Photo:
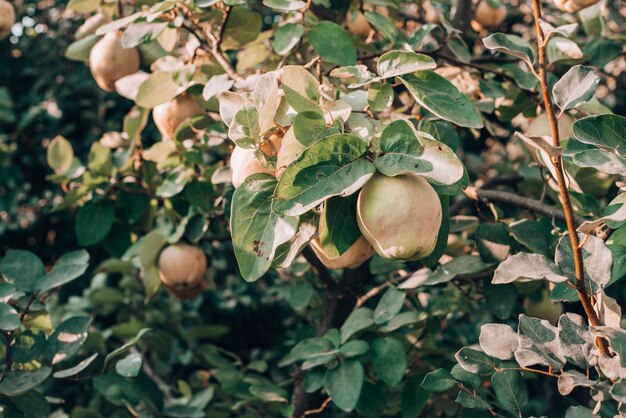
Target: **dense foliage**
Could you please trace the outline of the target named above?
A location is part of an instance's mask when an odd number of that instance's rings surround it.
[[[626,415],[626,331],[620,326],[626,294],[618,285],[626,274],[626,194],[622,194],[626,163],[626,54],[624,47],[626,8],[620,0],[507,1],[297,0],[119,0],[22,1],[0,2],[0,88],[0,332],[3,336],[0,408],[1,417],[403,417],[613,417]]]

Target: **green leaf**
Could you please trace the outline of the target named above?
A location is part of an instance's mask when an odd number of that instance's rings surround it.
[[[315,26],[308,34],[308,40],[322,60],[334,64],[341,66],[347,66],[356,64],[357,51],[349,36],[342,27],[333,22],[324,20]]]
[[[583,406],[570,406],[566,411],[565,418],[597,418],[597,415],[590,409]]]
[[[288,402],[288,396],[287,392],[283,389],[275,385],[263,384],[259,384],[257,385],[252,385],[249,390],[252,395],[267,402]]]
[[[539,364],[554,368],[556,370],[561,370],[566,361],[559,347],[558,336],[558,329],[545,320],[535,319],[522,314],[519,317],[518,332],[519,348],[516,350],[515,357],[517,361],[522,367],[526,367]]]
[[[441,368],[427,374],[424,378],[421,384],[421,387],[429,391],[434,392],[444,392],[457,386],[457,382],[455,378],[446,370]]]
[[[230,222],[234,249],[240,271],[246,281],[254,281],[261,277],[270,267],[277,247],[292,238],[297,230],[297,218],[281,215],[272,209],[272,196],[276,187],[276,181],[272,176],[264,174],[258,174],[248,177],[245,181],[235,192],[233,197]]]
[[[124,30],[121,41],[123,48],[132,48],[142,44],[150,42],[157,39],[158,36],[167,28],[168,24],[167,22],[136,22],[131,24]]]
[[[272,45],[276,53],[280,55],[286,55],[295,47],[300,40],[304,32],[304,28],[302,24],[287,23],[276,30],[272,41]]]
[[[626,175],[626,158],[623,157],[612,152],[605,151],[604,149],[595,148],[595,149],[586,150],[576,153],[573,157],[573,163],[580,167],[590,167],[602,172],[609,174]]]
[[[261,14],[246,9],[242,7],[233,7],[230,12],[230,16],[224,30],[222,45],[223,50],[230,50],[239,49],[257,39],[261,32],[263,23]]]
[[[35,371],[30,372],[22,371],[11,371],[6,374],[0,384],[0,393],[9,397],[14,397],[25,393],[42,383],[47,379],[51,372],[51,368],[47,367],[43,367]]]
[[[19,328],[21,324],[17,311],[10,305],[6,303],[0,302],[0,331],[11,331],[15,330]]]
[[[499,319],[507,319],[512,315],[516,308],[516,304],[518,297],[517,291],[515,285],[493,285],[488,278],[484,283],[484,295],[488,310],[492,313]]]
[[[355,357],[364,354],[369,350],[369,346],[368,342],[361,340],[352,340],[341,346],[340,350],[340,354],[346,358]]]
[[[430,57],[426,55],[413,52],[399,50],[395,50],[384,53],[377,62],[377,71],[380,78],[389,78],[411,73],[418,71],[436,69],[436,62]]]
[[[276,200],[274,206],[277,211],[294,216],[303,214],[329,198],[335,196],[348,196],[360,189],[375,171],[374,165],[364,158],[368,146],[360,137],[350,134],[337,134],[316,143],[309,148],[291,165],[287,167],[279,181],[274,195]]]
[[[403,75],[400,79],[419,104],[442,119],[452,122],[462,127],[477,128],[482,128],[484,125],[481,117],[474,104],[468,96],[458,90],[453,84],[443,77],[432,71],[420,71],[413,74]]]
[[[526,40],[516,35],[500,33],[495,33],[483,39],[483,43],[486,48],[497,51],[506,53],[512,55],[525,61],[528,65],[533,66],[536,61],[536,51]]]
[[[189,82],[183,77],[175,77],[176,73],[172,72],[158,71],[151,74],[147,79],[143,81],[139,87],[136,98],[136,104],[143,108],[151,109],[159,105],[170,101],[187,89]]]
[[[414,172],[437,184],[450,185],[455,183],[462,179],[464,172],[463,164],[452,150],[446,145],[436,140],[428,134],[423,132],[418,132],[410,122],[403,120],[397,120],[388,125],[383,131],[380,140],[380,147],[382,154],[374,160],[374,164],[379,171],[388,176],[394,176],[407,172]]]
[[[329,136],[327,133],[329,130],[326,125],[325,117],[322,114],[315,112],[306,111],[298,113],[294,119],[292,126],[294,135],[299,142],[308,147],[309,146],[323,138]],[[339,133],[336,130],[335,133]]]
[[[371,110],[376,111],[383,111],[391,106],[394,98],[394,94],[393,89],[389,84],[374,83],[369,86],[367,99]]]
[[[259,121],[259,113],[255,106],[250,103],[247,103],[236,113],[231,124],[230,123],[228,134],[229,138],[239,146],[244,148],[248,148],[254,145],[261,136]]]
[[[401,418],[416,418],[420,417],[430,398],[430,392],[420,387],[420,380],[421,376],[414,376],[406,380],[402,394],[402,404],[401,402],[402,411]]]
[[[492,284],[507,284],[515,281],[520,282],[525,282],[544,279],[554,283],[561,283],[568,280],[558,266],[541,254],[532,254],[521,252],[508,258],[498,266],[494,273]]]
[[[455,401],[460,404],[464,407],[470,409],[483,410],[487,410],[491,407],[489,403],[481,398],[480,397],[471,395],[464,391],[460,391]]]
[[[392,386],[397,385],[402,379],[406,370],[408,362],[404,345],[398,338],[390,336],[386,336],[377,339],[373,342],[371,347],[373,368],[380,380]]]
[[[77,13],[84,14],[93,12],[97,10],[100,6],[101,0],[70,0],[67,5],[67,8],[76,11]]]
[[[601,78],[596,74],[593,68],[580,65],[576,65],[568,70],[559,81],[555,83],[552,91],[555,102],[562,111],[573,108],[590,100],[594,95]]]
[[[115,367],[116,371],[120,376],[127,377],[136,377],[139,373],[141,369],[143,362],[141,353],[131,353],[124,358],[118,361]]]
[[[398,34],[398,31],[394,24],[391,22],[389,18],[379,13],[370,11],[365,11],[364,16],[367,20],[382,36],[388,40],[393,42],[396,38]]]
[[[461,367],[467,371],[472,373],[485,374],[492,372],[496,368],[497,364],[493,358],[482,352],[466,347],[464,347],[455,354],[455,357]]]
[[[89,254],[84,250],[78,250],[64,255],[55,263],[52,269],[38,285],[38,291],[42,294],[56,287],[60,286],[78,278],[84,274],[89,265]]]
[[[528,402],[528,392],[525,384],[519,371],[511,370],[506,370],[501,372],[497,371],[492,375],[491,382],[493,387],[498,401],[504,408],[515,412],[521,415],[522,409]]]
[[[626,138],[626,118],[618,115],[608,114],[603,115],[590,116],[577,120],[573,125],[573,131],[576,138],[583,143],[594,145],[604,149],[613,150],[622,155],[626,155],[626,141],[623,139]]]
[[[278,10],[286,12],[292,11],[296,11],[302,9],[306,7],[306,2],[299,0],[263,0],[263,4],[268,7]]]
[[[319,84],[314,76],[301,66],[288,65],[283,67],[281,80],[284,93],[287,101],[292,108],[298,113],[310,111],[312,112],[321,113],[319,106],[320,97]]]
[[[35,290],[37,283],[45,274],[45,267],[43,263],[37,256],[30,252],[21,250],[8,250],[0,265],[0,270],[5,278],[9,281],[14,283],[17,290],[25,292],[32,292]]]
[[[66,173],[72,165],[74,158],[74,152],[71,143],[62,136],[57,136],[49,143],[47,151],[47,161],[49,165],[55,172],[55,173],[60,175]]]
[[[364,378],[364,372],[362,364],[355,360],[346,360],[333,369],[328,369],[325,374],[324,381],[324,387],[328,394],[332,399],[333,403],[340,409],[346,412],[350,412],[355,408],[359,398],[363,384]]]
[[[341,342],[344,343],[353,335],[360,331],[369,327],[374,324],[373,313],[372,309],[366,308],[358,308],[352,312],[341,327]]]
[[[106,368],[109,362],[130,350],[130,348],[136,345],[146,333],[152,330],[148,328],[143,328],[138,332],[136,336],[131,339],[121,346],[111,352],[105,357],[103,369],[107,369]]]
[[[75,230],[79,245],[84,246],[90,246],[100,243],[108,234],[113,224],[115,207],[113,202],[109,200],[102,200],[97,202],[89,201],[78,210],[75,226]]]
[[[404,291],[399,290],[392,286],[390,286],[381,298],[375,309],[373,316],[375,323],[380,324],[390,320],[399,313],[402,308],[406,295]]]
[[[83,38],[71,43],[67,48],[64,54],[65,58],[76,61],[83,62],[88,62],[90,52],[93,47],[101,38],[99,35],[92,34]]]
[[[328,339],[319,337],[317,338],[310,338],[302,341],[295,346],[291,351],[291,356],[298,360],[305,360],[325,354],[334,350],[332,343]]]
[[[45,350],[47,358],[54,364],[61,362],[75,355],[87,339],[89,328],[92,322],[91,316],[82,315],[72,317],[67,319],[57,327],[52,335],[48,339]]]
[[[98,357],[99,353],[94,353],[94,354],[83,360],[76,365],[70,368],[58,371],[53,374],[53,377],[58,379],[65,378],[76,375],[77,374],[84,370]]]
[[[358,195],[356,193],[345,198],[334,197],[326,201],[325,206],[320,218],[319,235],[321,246],[325,254],[330,258],[334,258],[344,254],[357,241],[361,234],[356,217],[356,207]]]

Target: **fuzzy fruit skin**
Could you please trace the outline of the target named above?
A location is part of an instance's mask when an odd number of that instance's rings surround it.
[[[430,184],[423,178],[411,173],[403,174],[393,177],[389,177],[377,172],[364,186],[360,192],[357,203],[357,220],[361,232],[374,248],[379,255],[388,259],[411,260],[418,260],[431,254],[435,247],[442,220],[442,208],[438,195]]]
[[[345,269],[343,268],[353,269],[358,267],[373,256],[375,252],[373,248],[364,236],[360,236],[348,250],[339,256],[332,258],[327,256],[322,247],[319,237],[315,238],[310,244],[312,249],[323,264],[330,269]]]
[[[586,8],[595,4],[599,2],[599,0],[552,0],[558,9],[565,12],[574,13],[582,9]]]
[[[204,253],[199,247],[184,243],[178,243],[166,247],[161,253],[159,257],[159,273],[162,283],[170,289],[174,294],[180,298],[185,299],[193,298],[202,291],[203,287],[205,274],[207,269],[207,261]]]
[[[475,12],[475,20],[484,28],[488,30],[494,29],[500,26],[505,19],[507,14],[507,10],[505,5],[503,4],[498,8],[494,8],[488,3],[484,0],[482,0],[478,5]]]
[[[244,182],[246,178],[254,174],[261,173],[269,174],[273,176],[275,174],[274,170],[270,170],[264,167],[256,158],[254,149],[246,149],[236,146],[231,155],[230,163],[232,174],[232,183],[235,188],[237,188]]]
[[[115,82],[127,75],[133,74],[139,70],[140,64],[140,58],[136,48],[123,48],[121,41],[122,33],[117,31],[108,33],[94,45],[89,55],[89,66],[93,77],[100,88],[108,92],[115,92]]]
[[[550,124],[547,113],[544,113],[537,116],[529,125],[526,131],[526,135],[531,136],[551,136]],[[573,130],[572,126],[575,121],[569,114],[565,114],[558,120],[559,135],[560,139],[565,139],[573,137]]]
[[[173,139],[176,131],[182,122],[191,117],[204,113],[204,108],[190,95],[183,93],[172,100],[168,102],[158,105],[153,109],[152,116],[154,122],[164,139]]]
[[[0,0],[0,40],[6,38],[11,32],[12,25],[15,23],[15,11],[13,5],[9,2],[5,0]]]

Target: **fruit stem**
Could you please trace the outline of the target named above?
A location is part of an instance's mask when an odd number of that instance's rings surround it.
[[[562,157],[558,155],[551,158],[551,162],[555,170],[562,204],[574,258],[576,281],[575,287],[590,325],[597,326],[601,324],[588,293],[585,282],[583,258],[572,205],[564,172]],[[540,0],[532,0],[534,19],[534,25],[537,38],[538,54],[539,80],[546,112],[549,120],[553,147],[560,147],[560,139],[558,129],[558,121],[554,109],[547,79],[546,44],[543,32],[540,25],[542,13]],[[607,356],[611,356],[606,339],[597,336],[596,344],[601,354]]]

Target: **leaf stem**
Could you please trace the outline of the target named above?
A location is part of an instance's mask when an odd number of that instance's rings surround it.
[[[586,288],[582,252],[576,227],[572,204],[568,190],[563,167],[562,158],[560,155],[550,158],[555,170],[560,194],[574,259],[576,278],[576,290],[590,325],[596,326],[601,325]],[[544,35],[540,25],[542,11],[541,10],[541,0],[533,0],[534,25],[537,37],[539,77],[543,99],[547,115],[549,120],[553,147],[560,147],[560,141],[558,129],[558,123],[551,97],[547,76],[546,51],[546,45],[544,41]],[[601,354],[610,357],[607,340],[601,337],[596,337],[596,344]]]

